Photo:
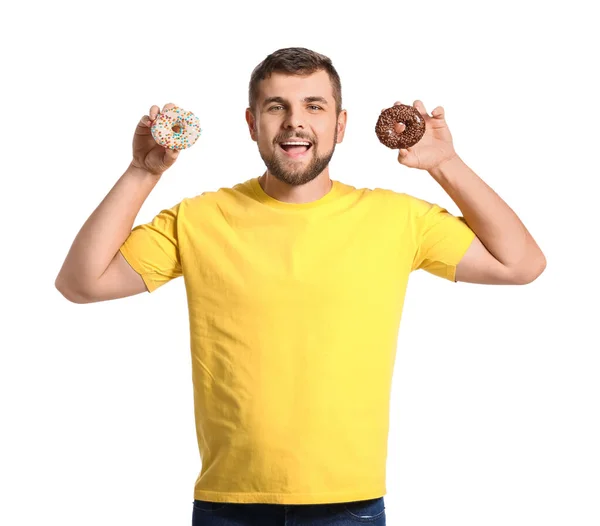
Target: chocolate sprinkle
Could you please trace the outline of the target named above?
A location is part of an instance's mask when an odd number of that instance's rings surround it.
[[[394,149],[405,149],[414,145],[423,137],[426,128],[424,119],[415,107],[404,105],[396,105],[383,111],[380,115],[375,128],[375,131],[380,142],[389,148]],[[405,131],[399,134],[394,129],[395,123],[403,123],[406,127]]]

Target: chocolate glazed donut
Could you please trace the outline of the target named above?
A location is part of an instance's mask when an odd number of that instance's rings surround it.
[[[426,127],[424,118],[417,109],[411,106],[399,104],[385,110],[380,115],[376,124],[375,131],[380,142],[391,149],[405,149],[410,147],[417,143],[424,135]],[[401,123],[405,124],[406,128],[402,133],[398,134],[394,129],[395,123]]]

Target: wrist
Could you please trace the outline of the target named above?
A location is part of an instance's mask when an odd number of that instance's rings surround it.
[[[154,173],[136,164],[133,159],[125,172],[137,177],[150,178],[157,178],[163,175],[160,173]]]
[[[434,167],[428,170],[431,176],[437,179],[446,176],[450,173],[458,166],[462,163],[462,159],[455,152],[453,155],[444,160]]]

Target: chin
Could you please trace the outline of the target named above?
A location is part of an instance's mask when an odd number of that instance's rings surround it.
[[[322,157],[316,155],[316,147],[314,143],[303,159],[294,160],[285,155],[285,152],[278,153],[273,151],[270,152],[271,157],[267,157],[259,150],[261,156],[270,174],[280,181],[291,186],[300,186],[308,183],[318,177],[327,167],[335,149],[334,143],[332,150]],[[313,148],[315,152],[309,153]],[[298,167],[296,169],[292,168],[294,166]]]

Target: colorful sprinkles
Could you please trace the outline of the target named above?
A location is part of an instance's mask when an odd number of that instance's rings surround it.
[[[152,136],[157,143],[168,148],[175,150],[181,150],[191,147],[196,141],[201,133],[200,123],[198,118],[191,112],[175,106],[158,115],[151,129]]]

